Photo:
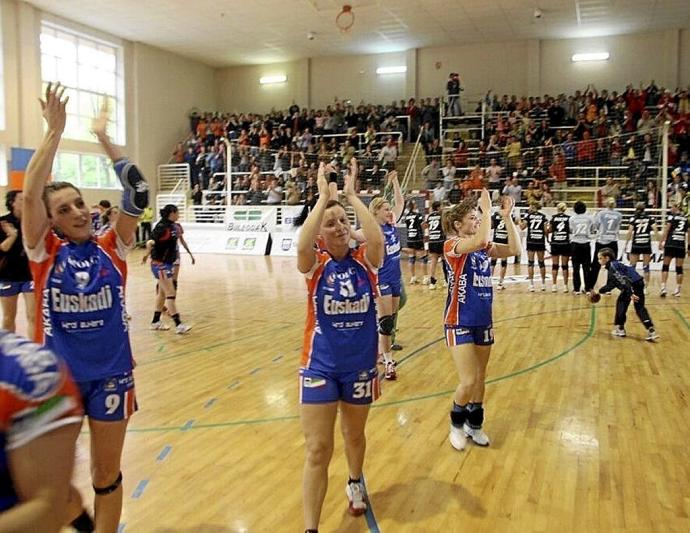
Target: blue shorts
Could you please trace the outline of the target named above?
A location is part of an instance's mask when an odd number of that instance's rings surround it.
[[[401,280],[399,279],[395,281],[386,281],[379,279],[378,287],[380,292],[381,296],[385,296],[390,295],[394,297],[399,297],[401,294]]]
[[[109,378],[76,383],[81,393],[85,415],[95,420],[104,421],[119,421],[129,418],[138,408],[133,373],[129,371]]]
[[[167,263],[151,262],[151,270],[153,274],[156,279],[160,279],[162,273],[168,278],[173,278],[173,264]]]
[[[471,327],[457,326],[445,326],[445,335],[446,345],[449,347],[465,344],[473,344],[482,346],[494,344],[494,336],[492,324],[485,326]]]
[[[368,370],[344,373],[333,373],[304,368],[300,368],[300,403],[307,404],[317,404],[334,402],[339,400],[347,403],[364,405],[370,404],[381,396],[381,392],[378,374],[378,369],[375,367]]]
[[[20,293],[27,293],[34,292],[34,281],[2,281],[0,284],[0,297],[13,296],[17,295]]]

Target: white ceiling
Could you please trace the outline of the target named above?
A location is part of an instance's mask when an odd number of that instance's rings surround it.
[[[270,63],[309,57],[402,51],[410,48],[523,39],[549,39],[600,36],[690,27],[690,0],[58,0],[29,0],[38,8],[126,39],[145,43],[216,66]],[[355,22],[350,34],[344,34],[335,26],[335,19],[345,2],[353,6]],[[538,6],[543,14],[539,20],[533,16]],[[307,32],[315,32],[314,40],[307,40]]]

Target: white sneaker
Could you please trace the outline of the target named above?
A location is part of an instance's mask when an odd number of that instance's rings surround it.
[[[467,437],[471,438],[474,443],[480,446],[489,446],[490,442],[489,438],[486,434],[481,428],[475,429],[471,428],[467,423],[463,423],[463,430]]]
[[[362,482],[357,482],[349,483],[346,484],[346,493],[349,503],[348,510],[351,515],[355,516],[359,516],[365,513],[367,508],[367,500],[365,488]]]
[[[390,361],[386,363],[385,364],[385,369],[384,376],[386,380],[396,380],[397,378],[396,363],[395,361]]]
[[[656,332],[654,328],[650,328],[647,333],[646,340],[651,342],[655,340],[659,339],[659,335]]]
[[[161,321],[159,321],[151,323],[149,329],[154,330],[169,330],[170,326],[166,324]]]
[[[435,284],[430,283],[429,286],[429,290],[435,290],[437,289],[437,285],[434,283]]]
[[[447,288],[448,286],[448,285],[447,281],[443,280],[445,281],[442,281],[442,286],[443,288]]]
[[[676,288],[673,293],[673,296],[676,297],[680,297],[681,291],[680,287],[676,287]]]
[[[414,284],[418,283],[418,278],[416,276],[412,276],[410,279],[410,285],[414,285]]]
[[[531,292],[535,292],[535,287],[533,283],[530,283],[528,287],[528,291]]]
[[[570,291],[569,290],[568,286],[565,286],[563,290],[563,293],[566,294]]]
[[[176,333],[179,334],[185,334],[192,329],[192,326],[187,325],[183,323],[180,323],[180,324],[176,326]]]
[[[553,284],[555,285],[552,285],[551,293],[552,291],[552,293],[556,293],[558,289],[557,290],[557,285]]]
[[[497,285],[496,289],[499,290],[504,290],[505,288],[504,284],[501,282],[500,281]]]
[[[541,291],[544,292],[546,291],[546,287],[543,283],[541,286]]]
[[[620,327],[616,327],[611,333],[613,336],[622,337],[626,337],[626,333],[625,329]]]
[[[661,291],[660,292],[660,297],[665,298],[667,295],[667,291],[665,287],[662,287]]]
[[[422,285],[429,285],[430,281],[430,280],[429,276],[424,276],[422,281]]]
[[[459,451],[464,450],[467,442],[467,435],[462,428],[455,427],[451,422],[449,436],[450,443],[452,447]]]

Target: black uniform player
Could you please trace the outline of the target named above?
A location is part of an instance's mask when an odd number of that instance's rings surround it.
[[[546,269],[544,259],[545,246],[547,231],[547,216],[539,211],[540,206],[540,202],[531,202],[529,206],[529,211],[523,218],[520,225],[523,230],[527,228],[526,246],[528,255],[528,267],[529,291],[533,293],[535,289],[533,280],[534,274],[534,258],[536,253],[542,281],[541,291],[545,291]]]
[[[687,252],[688,234],[689,229],[687,216],[680,212],[680,206],[678,202],[674,202],[671,206],[671,212],[668,217],[666,226],[663,233],[659,247],[664,253],[662,269],[662,283],[660,297],[666,297],[666,284],[671,260],[675,258],[675,265],[677,285],[673,295],[679,298],[683,279],[683,264],[685,256]]]
[[[569,261],[571,253],[569,215],[565,214],[566,204],[562,202],[557,205],[558,212],[552,217],[549,225],[551,257],[552,261],[552,292],[557,292],[557,280],[559,265],[562,269],[563,273],[564,287],[563,292],[568,293],[569,271]]]
[[[427,273],[427,265],[428,259],[426,251],[424,247],[424,218],[422,214],[418,212],[417,205],[414,200],[410,200],[407,205],[408,209],[403,218],[407,228],[407,245],[406,245],[411,274],[410,284],[415,284],[419,282],[416,276],[416,262],[419,260],[423,265],[423,269],[424,275],[423,280],[423,284],[429,284],[429,279]]]
[[[506,224],[499,210],[491,215],[491,222],[493,234],[492,240],[494,243],[507,245],[508,241],[508,234]],[[505,288],[503,283],[507,269],[508,259],[503,257],[500,261],[499,282],[497,286],[497,290],[502,290]],[[491,262],[492,268],[494,269],[493,273],[495,276],[495,269],[498,260],[492,257]]]
[[[645,202],[638,202],[635,207],[635,212],[628,222],[628,233],[626,239],[626,249],[629,241],[632,241],[629,256],[630,263],[634,268],[642,255],[643,265],[643,272],[645,284],[645,290],[649,283],[650,277],[650,266],[652,250],[651,243],[652,242],[651,235],[652,231],[657,235],[657,228],[653,217],[645,212]]]
[[[437,201],[432,203],[432,210],[427,217],[426,223],[428,234],[428,244],[430,259],[430,281],[429,290],[435,290],[437,281],[435,276],[436,272],[436,266],[440,258],[443,258],[443,245],[445,241],[445,237],[442,226],[442,222],[441,203]],[[441,261],[442,268],[444,269],[444,279],[445,277],[445,262]]]

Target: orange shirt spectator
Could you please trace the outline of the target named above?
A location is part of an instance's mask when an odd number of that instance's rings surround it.
[[[467,178],[463,181],[461,186],[464,191],[467,191],[477,189],[482,189],[484,186],[484,176],[483,172],[477,164],[472,170]]]
[[[566,176],[565,163],[562,154],[555,154],[554,160],[549,169],[551,177],[558,183],[564,183],[566,180]]]
[[[207,125],[206,121],[202,117],[197,125],[197,131],[196,129],[197,134],[200,138],[204,138],[206,135]]]

